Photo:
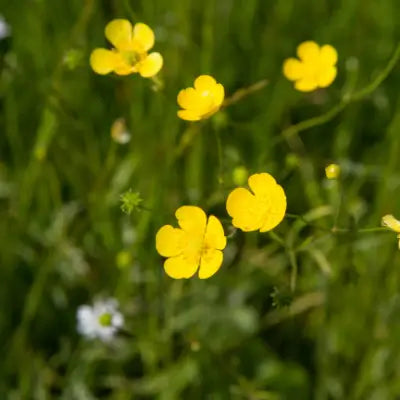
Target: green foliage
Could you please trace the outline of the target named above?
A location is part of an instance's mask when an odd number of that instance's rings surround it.
[[[132,188],[127,191],[120,196],[121,203],[121,210],[125,213],[129,215],[135,210],[139,210],[140,208],[140,204],[141,204],[143,200],[140,196],[140,193],[136,192],[132,192]]]
[[[362,229],[378,227],[384,214],[400,215],[400,140],[399,63],[388,64],[400,39],[399,0],[272,0],[116,0],[108,1],[0,0],[0,10],[11,27],[11,36],[0,41],[0,305],[0,339],[4,349],[0,370],[0,399],[128,400],[132,399],[385,400],[400,399],[400,257],[395,233],[382,231],[367,232]],[[222,269],[210,280],[173,281],[166,276],[154,246],[154,234],[161,225],[174,222],[173,213],[182,204],[197,205],[228,222],[223,201],[244,174],[269,171],[286,190],[289,216],[270,234],[233,232],[228,223],[224,226],[230,237]],[[87,61],[93,48],[106,46],[103,29],[113,17],[142,21],[155,28],[157,49],[165,56],[160,83],[135,77],[98,76],[91,71]],[[283,59],[294,56],[297,44],[309,39],[334,45],[339,55],[338,76],[332,87],[308,94],[297,93],[281,73]],[[224,85],[228,96],[238,93],[236,101],[208,121],[190,125],[177,118],[176,94],[202,73],[212,75]],[[111,344],[85,340],[76,333],[76,311],[79,305],[91,303],[97,296],[115,296],[125,317],[126,329]],[[113,142],[109,130],[116,119],[124,118],[132,138],[123,146]],[[328,182],[324,170],[330,162],[341,165],[341,179]],[[238,91],[258,83],[257,90]]]

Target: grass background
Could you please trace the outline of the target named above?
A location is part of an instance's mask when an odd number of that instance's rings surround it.
[[[0,0],[0,11],[12,28],[12,36],[0,42],[0,305],[0,342],[3,348],[0,369],[0,399],[131,399],[388,400],[400,398],[400,261],[394,233],[358,233],[358,228],[379,226],[382,215],[391,213],[400,217],[400,140],[399,65],[373,93],[345,107],[341,113],[326,123],[287,138],[280,133],[290,125],[328,111],[346,95],[369,84],[383,70],[400,39],[398,0],[218,0],[109,0],[21,0],[13,2]],[[233,170],[242,165],[250,172],[271,172],[287,191],[288,212],[307,216],[318,227],[288,218],[275,230],[275,234],[237,234],[226,249],[224,267],[210,280],[173,281],[166,276],[154,247],[154,234],[161,225],[174,222],[173,213],[182,204],[195,204],[226,220],[224,200],[234,185]],[[103,30],[107,22],[116,17],[145,22],[157,32],[155,49],[163,54],[165,63],[161,76],[166,85],[163,91],[152,91],[152,82],[138,77],[96,76],[87,65],[92,48],[106,46]],[[338,77],[330,88],[310,94],[297,93],[281,73],[282,60],[294,55],[297,44],[310,39],[334,45],[339,52]],[[224,84],[227,95],[267,78],[269,84],[203,123],[190,125],[176,118],[178,90],[191,85],[195,77],[206,72]],[[91,302],[98,296],[116,296],[133,337],[119,337],[109,347],[77,336],[75,315],[78,305]],[[126,215],[120,211],[120,195],[130,188],[141,193],[148,210]],[[109,138],[112,122],[124,116],[133,140],[122,147]],[[327,182],[323,168],[331,161],[339,162],[343,172],[341,182]],[[289,289],[295,267],[299,270],[295,291]],[[349,231],[338,235],[328,231],[335,225]],[[121,262],[121,252],[132,259]]]

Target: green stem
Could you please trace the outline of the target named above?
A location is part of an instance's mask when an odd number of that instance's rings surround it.
[[[223,173],[223,158],[222,145],[220,133],[219,128],[215,129],[215,133],[217,146],[218,158],[218,183],[222,186],[224,182]]]
[[[364,228],[356,230],[356,233],[366,233],[383,232],[393,232],[384,227],[372,227],[370,228]],[[347,230],[347,232],[350,232],[352,230]]]
[[[290,262],[291,266],[290,286],[291,291],[295,293],[296,288],[298,272],[298,266],[296,257],[295,252],[293,249],[289,249],[288,252]]]
[[[351,95],[351,101],[356,101],[361,100],[367,96],[375,91],[379,86],[389,75],[397,63],[400,57],[400,43],[399,43],[388,63],[378,76],[368,85],[363,89],[356,92]]]
[[[270,238],[282,245],[284,247],[286,247],[286,244],[282,237],[275,233],[276,232],[270,231],[269,230],[269,234]]]
[[[283,130],[281,133],[282,138],[286,138],[291,137],[301,132],[323,124],[328,122],[341,112],[346,106],[346,105],[350,103],[350,99],[346,101],[342,99],[341,102],[325,113],[321,115],[302,121]]]
[[[131,19],[134,21],[138,21],[138,18],[136,14],[133,10],[132,6],[130,4],[129,0],[124,0],[124,2],[123,2],[126,9],[127,13],[131,15]]]
[[[287,213],[286,212],[285,217],[292,219],[295,219],[301,221],[308,226],[325,231],[331,231],[331,229],[321,226],[310,223],[304,216],[295,214]]]
[[[346,228],[339,228],[334,226],[333,228],[327,228],[317,225],[311,224],[304,216],[295,214],[287,213],[285,217],[293,219],[300,221],[309,226],[318,229],[334,234],[354,232],[355,233],[363,233],[386,232],[393,232],[385,227],[373,227],[357,229],[354,230]]]
[[[237,91],[233,93],[230,97],[226,98],[222,105],[223,107],[227,107],[238,102],[249,95],[262,89],[268,85],[268,80],[264,79],[262,80],[257,82],[245,88],[238,89]]]
[[[160,91],[161,91],[164,89],[165,85],[164,81],[157,75],[156,75],[151,78],[151,79],[153,83],[153,90],[157,92]]]

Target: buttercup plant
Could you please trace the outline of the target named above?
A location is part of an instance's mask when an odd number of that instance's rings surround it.
[[[33,2],[4,1],[5,24],[0,15],[1,100],[0,183],[2,314],[0,321],[4,354],[1,364],[0,399],[194,399],[385,400],[400,399],[399,339],[400,273],[400,212],[397,208],[400,180],[398,160],[400,112],[397,87],[400,59],[396,1],[336,2],[277,2],[257,0],[248,2],[116,1],[39,1]],[[302,38],[308,31],[318,35],[304,43]],[[108,293],[115,298],[95,298],[98,293]]]
[[[200,279],[211,278],[221,267],[227,240],[220,220],[212,215],[208,216],[199,206],[181,206],[175,213],[179,227],[164,225],[158,230],[155,240],[156,249],[161,256],[167,258],[164,262],[164,269],[167,275],[174,279],[187,279],[193,277],[197,272]],[[112,21],[106,26],[105,33],[106,37],[114,46],[113,50],[95,49],[91,54],[90,63],[94,71],[103,75],[112,72],[118,75],[126,75],[137,73],[144,77],[154,77],[162,67],[164,58],[158,53],[147,53],[154,46],[154,33],[146,24],[138,23],[133,26],[128,20],[118,19]],[[251,175],[248,179],[248,188],[238,187],[229,193],[226,200],[226,211],[232,219],[232,226],[245,232],[255,231],[264,232],[270,231],[280,224],[285,216],[300,220],[304,224],[316,227],[301,215],[286,214],[287,203],[285,191],[270,174],[264,172]],[[315,41],[307,41],[300,44],[297,49],[298,58],[288,58],[283,65],[283,73],[286,78],[294,82],[294,88],[302,92],[308,92],[330,86],[336,78],[338,54],[335,48],[330,45],[319,46]],[[263,80],[245,89],[240,89],[226,100],[224,86],[209,75],[200,75],[194,81],[193,87],[183,89],[178,93],[177,102],[181,109],[177,113],[179,118],[188,121],[198,121],[207,119],[219,111],[222,106],[228,106],[235,103],[247,95],[265,86],[268,82]],[[324,123],[341,111],[346,104],[363,96],[365,92],[361,91],[340,104],[325,116],[317,117],[299,123],[284,130],[281,137],[287,139],[301,131]],[[279,235],[271,233],[271,237],[284,247],[289,257],[291,268],[290,286],[291,292],[295,293],[297,274],[298,269],[295,251]],[[142,199],[137,193],[127,192],[121,198],[123,211],[129,214],[132,210],[141,208]],[[126,143],[130,137],[123,120],[119,119],[112,126],[112,138],[119,143]],[[382,223],[400,235],[400,222],[388,214],[382,219]],[[340,167],[336,164],[331,164],[325,168],[326,179],[337,179],[340,175]],[[233,174],[233,180],[239,186],[243,184],[247,176],[247,169],[243,168],[236,168]],[[220,139],[217,134],[220,169],[222,164],[222,147]],[[334,226],[329,233],[338,234],[349,230]],[[104,316],[97,320],[102,326],[112,320]],[[358,229],[358,232],[376,232],[377,228]],[[81,310],[81,328],[85,321]],[[185,144],[188,138],[184,134]],[[88,317],[88,309],[84,309]]]
[[[201,279],[209,278],[217,272],[221,266],[223,259],[223,251],[226,245],[226,238],[221,223],[215,216],[211,215],[207,218],[206,214],[201,208],[194,206],[183,206],[178,208],[175,214],[180,228],[175,228],[170,225],[165,225],[158,230],[156,237],[156,249],[160,255],[167,258],[164,264],[165,271],[170,277],[175,279],[190,278],[198,271],[198,277]]]
[[[248,183],[251,190],[243,188],[235,188],[229,195],[226,202],[226,208],[228,213],[232,218],[232,225],[246,232],[259,230],[261,232],[265,232],[273,229],[281,222],[284,217],[286,209],[286,196],[283,189],[269,173],[259,173],[251,175],[248,179]]]
[[[297,54],[299,59],[294,58],[290,58],[285,61],[283,65],[283,72],[286,78],[295,82],[295,88],[300,91],[307,92],[312,91],[318,88],[325,88],[332,84],[337,74],[337,70],[336,65],[338,58],[336,49],[330,45],[326,45],[320,46],[313,41],[307,41],[300,44],[297,49]]]
[[[159,52],[147,53],[153,47],[155,40],[154,33],[150,27],[143,23],[136,23],[133,27],[129,20],[123,19],[116,19],[107,24],[105,31],[105,36],[114,47],[112,50],[100,48],[93,50],[90,57],[90,64],[93,70],[98,74],[105,75],[113,72],[118,75],[127,75],[137,73],[146,78],[154,77],[160,70],[163,64],[163,58]]]
[[[194,87],[187,88],[180,91],[177,98],[177,102],[182,109],[178,111],[179,118],[189,121],[197,121],[203,119],[207,119],[218,111],[222,105],[225,95],[224,87],[212,77],[208,75],[201,75],[194,80]]]

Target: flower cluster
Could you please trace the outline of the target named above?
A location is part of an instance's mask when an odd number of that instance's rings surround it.
[[[187,279],[197,275],[200,280],[212,277],[222,267],[227,240],[222,223],[216,216],[207,214],[201,207],[190,205],[185,205],[178,208],[175,213],[177,226],[168,224],[161,227],[156,234],[155,245],[157,252],[165,259],[163,264],[166,275],[174,279]],[[95,48],[90,55],[90,65],[97,74],[104,75],[111,73],[122,76],[137,73],[145,78],[152,78],[158,89],[162,87],[161,81],[155,78],[163,66],[163,56],[157,52],[150,52],[155,42],[154,31],[147,25],[140,22],[133,25],[127,19],[115,19],[105,26],[105,36],[113,47],[109,49]],[[231,219],[231,226],[244,232],[267,232],[277,227],[286,215],[287,201],[285,191],[269,173],[263,172],[249,176],[246,168],[242,166],[233,170],[233,180],[237,186],[226,197],[226,210]],[[294,89],[303,92],[309,92],[330,86],[337,76],[338,53],[334,47],[328,44],[320,46],[315,41],[305,41],[297,46],[297,58],[289,58],[285,60],[282,67],[284,76],[294,83]],[[194,79],[193,86],[180,90],[177,96],[177,102],[180,109],[176,112],[179,118],[186,121],[198,121],[210,118],[224,106],[231,104],[243,95],[243,91],[238,97],[234,95],[225,100],[225,88],[212,76],[203,74]],[[118,303],[113,299],[95,301],[94,306],[82,305],[77,310],[77,328],[79,333],[88,338],[97,338],[103,341],[110,341],[123,327],[124,319],[118,308]],[[142,198],[139,193],[129,190],[121,196],[121,210],[128,214],[141,209]],[[116,143],[123,144],[128,143],[131,137],[130,133],[123,118],[119,118],[111,125],[111,137]],[[291,292],[287,293],[276,288],[272,296],[275,307],[287,306],[292,302],[295,285],[291,283]],[[397,233],[400,249],[400,221],[390,215],[385,215],[382,219],[382,225]],[[117,264],[121,269],[131,264],[132,260],[130,252],[124,250],[117,255]],[[339,179],[341,171],[340,165],[330,164],[325,169],[326,179]],[[74,54],[69,54],[68,62],[74,64]],[[239,187],[247,182],[247,187]],[[195,341],[192,348],[197,348]]]
[[[215,274],[222,265],[226,239],[221,222],[213,215],[207,216],[203,210],[196,206],[181,206],[175,213],[179,227],[165,225],[160,228],[156,236],[156,248],[160,255],[166,258],[163,266],[168,276],[176,279],[192,277],[197,272],[200,279],[208,278]],[[95,49],[91,54],[90,63],[94,71],[103,75],[112,72],[118,75],[138,73],[143,77],[153,77],[162,69],[163,59],[160,53],[148,53],[154,44],[155,38],[152,29],[144,23],[137,23],[133,26],[127,19],[116,19],[107,24],[104,35],[114,47],[110,50],[106,49]],[[232,219],[232,225],[245,232],[254,231],[266,232],[275,228],[283,220],[286,210],[286,196],[283,189],[269,173],[257,173],[248,178],[248,188],[238,187],[227,196],[226,211]],[[311,40],[298,45],[297,52],[299,59],[289,58],[284,62],[283,73],[290,80],[295,81],[295,88],[301,91],[309,91],[330,85],[336,77],[337,52],[331,45],[320,46]],[[193,87],[183,89],[178,93],[177,102],[181,109],[177,113],[178,117],[187,121],[197,121],[209,118],[224,105],[225,93],[224,86],[209,75],[200,75],[194,81]],[[112,138],[119,143],[124,143],[130,139],[124,120],[117,120],[112,126]],[[240,184],[246,179],[247,170],[234,171],[235,181]],[[340,173],[330,165],[326,170],[327,177],[331,179]],[[123,209],[127,212],[137,206],[130,206],[131,199],[126,196],[121,199],[130,205]]]
[[[133,26],[127,19],[116,19],[107,24],[105,31],[105,35],[109,42],[115,47],[111,49],[98,48],[92,51],[90,58],[92,69],[97,73],[103,75],[113,72],[118,75],[126,75],[137,73],[146,78],[154,77],[161,69],[163,65],[163,58],[159,52],[147,53],[154,46],[155,38],[153,30],[147,25],[143,23],[137,23]],[[325,88],[333,82],[337,74],[336,64],[338,57],[336,50],[330,45],[320,46],[313,41],[307,41],[300,44],[297,49],[298,58],[288,58],[283,65],[283,73],[287,79],[295,82],[295,88],[300,91],[307,92],[320,88]],[[188,121],[197,121],[208,118],[217,112],[223,104],[225,96],[224,87],[209,75],[201,75],[194,80],[194,86],[181,90],[177,97],[178,104],[181,108],[177,113],[179,118]]]
[[[160,228],[156,236],[156,248],[160,255],[167,258],[164,264],[164,269],[169,276],[175,279],[190,278],[197,272],[200,279],[209,278],[219,270],[223,261],[223,251],[226,245],[226,239],[221,222],[213,214],[207,218],[205,213],[201,208],[194,206],[182,206],[175,213],[180,228],[175,228],[169,224]],[[248,182],[253,193],[244,188],[236,188],[228,196],[226,206],[228,214],[233,218],[232,225],[246,232],[259,230],[263,232],[269,231],[278,225],[284,217],[286,209],[286,197],[283,189],[269,173],[260,173],[249,176]]]

